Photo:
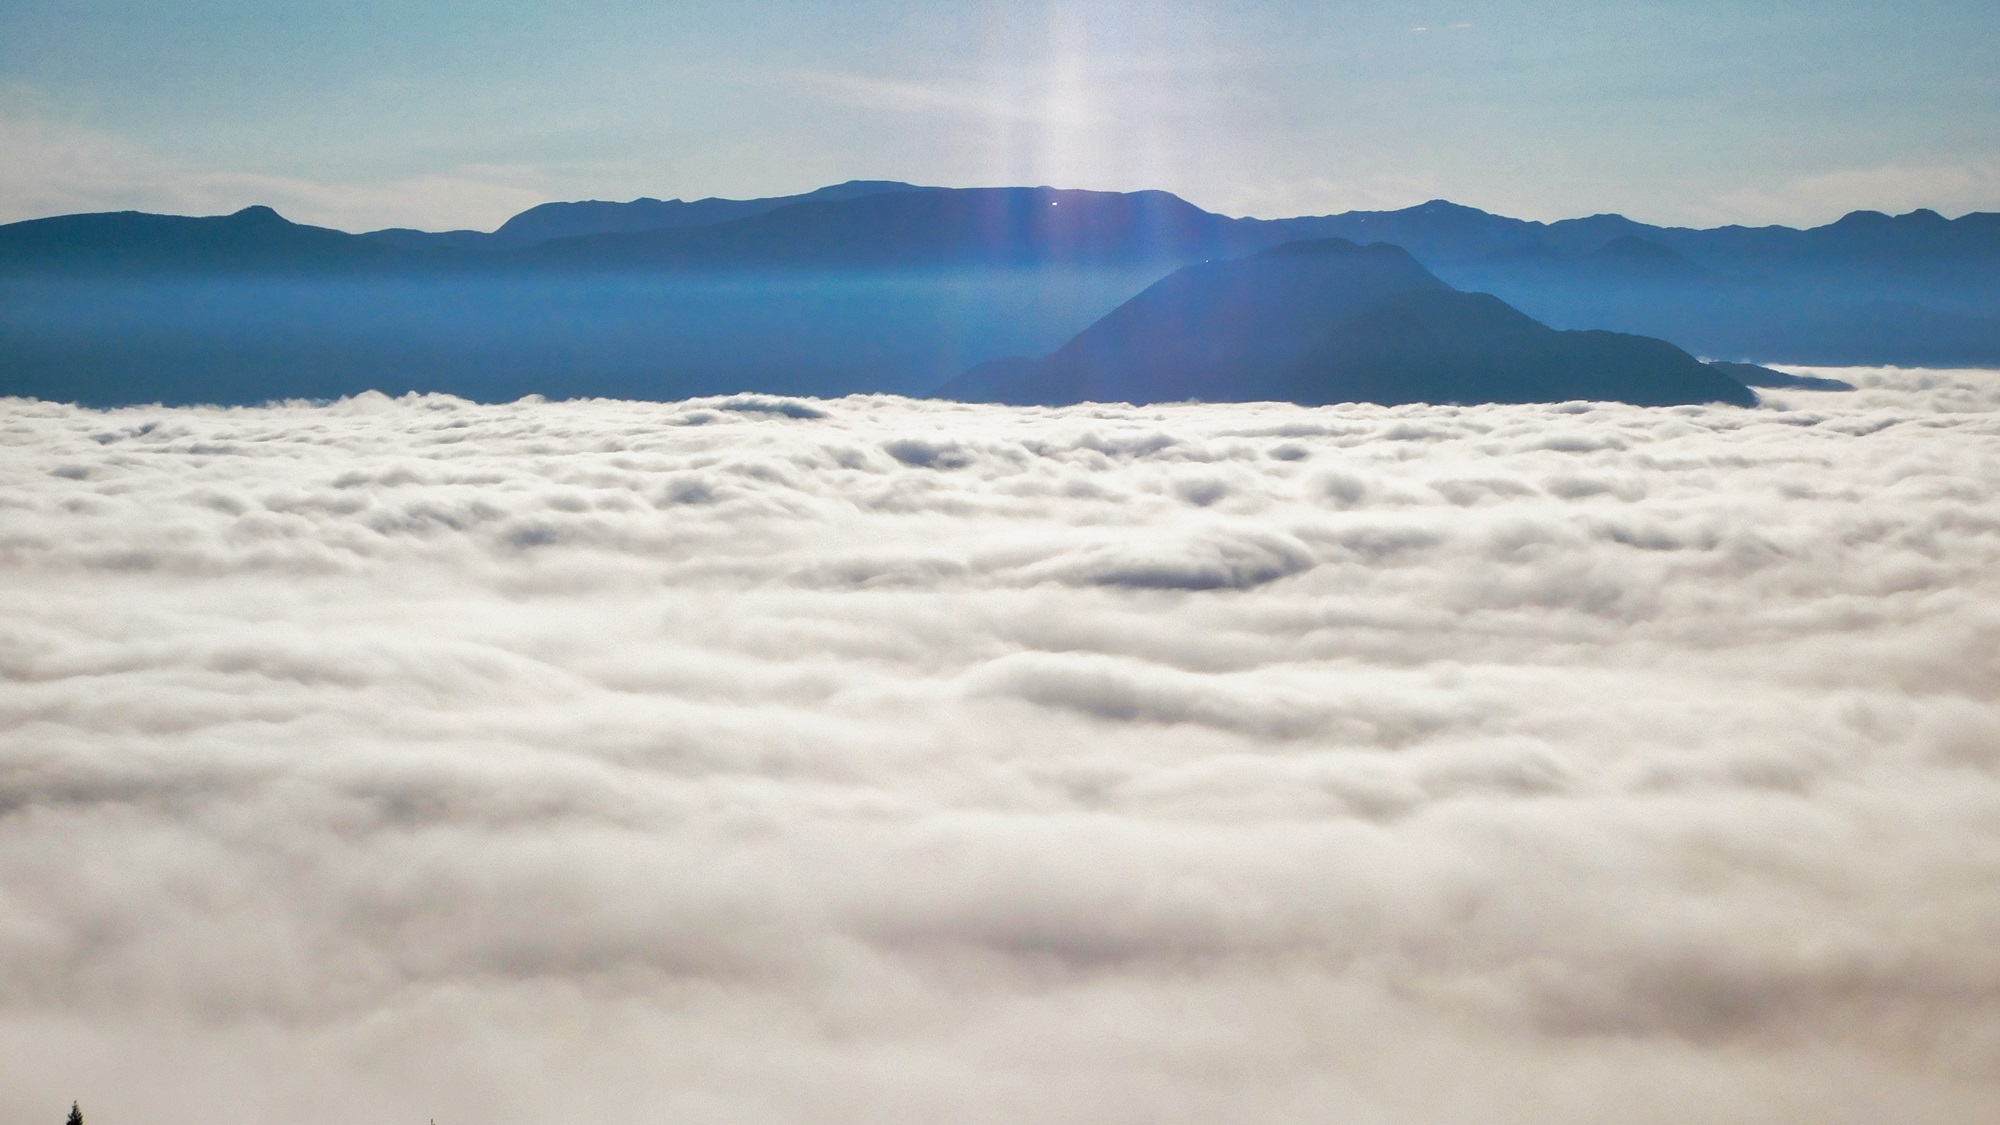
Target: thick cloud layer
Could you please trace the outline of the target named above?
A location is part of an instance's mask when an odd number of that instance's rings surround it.
[[[887,399],[475,404],[440,398],[101,413],[14,399],[0,417],[0,1118],[53,1121],[77,1097],[95,1122],[736,1122],[1991,1122],[2000,1099],[2000,375],[1879,370],[1853,395],[1771,392],[1763,408],[1190,406],[1021,410]]]

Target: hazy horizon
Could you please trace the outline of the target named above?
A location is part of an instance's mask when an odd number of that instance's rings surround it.
[[[614,199],[592,196],[581,196],[574,198],[539,200],[505,216],[485,227],[435,228],[401,228],[439,230],[452,229],[490,232],[524,211],[550,203],[629,203],[678,199],[691,202],[703,199],[732,198],[754,199],[779,198],[802,194],[836,184],[815,184],[795,191],[770,192],[740,197],[691,196],[681,197],[645,195]],[[1957,212],[1922,206],[1913,207],[1900,211],[1874,206],[1857,206],[1819,222],[1799,224],[1774,223],[1754,225],[1791,226],[1801,229],[1827,225],[1855,212],[1870,212],[1894,215],[1904,215],[1920,211],[1931,211],[1953,220],[1976,214],[2000,213],[2000,202],[1996,202],[1993,210],[1971,209]],[[1066,190],[1095,190],[1059,184],[974,184],[958,185],[912,184],[912,187],[924,188],[991,189],[1020,188]],[[282,208],[261,200],[255,200],[227,211],[189,212],[189,217],[220,217],[251,207],[269,207],[290,221],[307,225],[324,225],[302,219],[295,213],[289,214]],[[1602,209],[1532,221],[1549,222],[1611,214],[1616,213]],[[1307,217],[1302,215],[1241,215],[1205,208],[1213,213],[1240,218],[1284,218]],[[1432,202],[1444,202],[1473,207],[1461,200],[1436,197],[1416,201],[1403,207],[1413,207]],[[329,228],[357,234],[392,228],[373,227]],[[15,222],[39,218],[51,218],[69,214],[105,212],[63,212],[55,214],[28,216],[24,219],[12,219],[6,221]],[[1404,208],[1354,208],[1359,211],[1398,210]],[[1140,188],[1136,189],[1101,189],[1124,191],[1166,190]],[[883,177],[855,177],[859,181],[880,180]],[[106,210],[142,210],[139,208],[116,208]],[[1525,218],[1519,215],[1501,215],[1507,218]],[[1630,215],[1624,215],[1637,221],[1647,221]],[[1659,224],[1652,225],[1675,225],[1688,226],[1692,224]],[[1711,224],[1715,226],[1753,224]],[[1489,210],[1488,214],[1503,214]],[[1488,209],[1474,207],[1484,212]],[[1699,224],[1693,224],[1697,229],[1701,229]]]
[[[226,212],[257,201],[336,229],[488,227],[528,206],[557,199],[776,195],[869,176],[948,186],[1045,183],[1104,190],[1165,189],[1214,211],[1263,217],[1402,207],[1437,197],[1541,221],[1607,210],[1661,224],[1823,223],[1853,209],[2000,210],[2000,85],[1988,58],[2000,15],[1988,4],[1935,0],[1889,9],[1859,3],[1777,6],[1730,0],[1689,5],[1626,0],[1579,9],[1555,0],[1409,0],[1388,4],[1197,0],[955,0],[943,5],[876,0],[830,12],[782,0],[716,6],[599,0],[555,12],[517,1],[471,10],[437,2],[280,11],[227,0],[191,0],[165,7],[119,0],[82,11],[57,0],[19,0],[0,20],[0,220],[103,209]]]

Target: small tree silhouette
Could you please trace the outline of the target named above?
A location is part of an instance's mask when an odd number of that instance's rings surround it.
[[[79,1107],[78,1103],[73,1101],[72,1106],[65,1125],[84,1125],[84,1119]]]

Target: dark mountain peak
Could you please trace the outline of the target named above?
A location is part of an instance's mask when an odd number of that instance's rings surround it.
[[[737,199],[711,196],[689,201],[678,197],[664,201],[649,197],[642,197],[631,202],[641,204],[667,203],[691,205],[754,205],[773,204],[781,206],[803,201],[834,201],[864,197],[870,195],[922,190],[918,185],[900,181],[854,179],[789,196]]]
[[[1405,213],[1430,216],[1494,217],[1491,213],[1472,207],[1441,198],[1435,198],[1418,205],[1405,209]]]
[[[1659,233],[1657,229],[1614,213],[1601,213],[1580,218],[1559,220],[1531,232],[1527,249],[1544,251],[1554,255],[1584,255],[1626,236],[1634,236],[1651,240]]]
[[[1180,269],[1111,312],[1033,367],[981,372],[985,379],[1004,374],[1011,386],[994,388],[958,385],[945,393],[995,395],[1003,401],[1168,401],[1190,398],[1237,400],[1274,397],[1272,379],[1332,324],[1393,293],[1449,288],[1398,247],[1381,244],[1361,246],[1345,239],[1316,239],[1273,247],[1244,258],[1203,262]]]
[[[554,202],[538,205],[512,217],[492,234],[495,248],[521,248],[556,239],[706,226],[733,221],[802,203],[852,200],[874,195],[928,190],[899,181],[853,180],[798,195],[741,200],[710,197],[692,201],[643,197],[622,203],[603,201]]]
[[[295,225],[286,220],[274,209],[266,205],[249,205],[225,217],[238,224],[270,224]]]
[[[1021,403],[1291,400],[1299,402],[1531,402],[1588,398],[1659,404],[1719,401],[1748,405],[1756,401],[1747,388],[1661,340],[1601,332],[1557,332],[1491,295],[1459,293],[1432,275],[1399,247],[1331,239],[1289,244],[1243,258],[1187,266],[1120,306],[1043,360],[986,363],[942,389],[947,396]]]
[[[688,229],[661,229],[620,236],[601,235],[553,240],[524,252],[523,260],[570,268],[605,269],[936,268],[978,265],[1008,268],[1061,263],[1153,264],[1238,254],[1270,244],[1274,231],[1207,212],[1168,192],[1152,191],[1134,193],[1014,187],[953,189],[933,188],[867,194],[846,200],[808,199],[731,221]]]
[[[856,198],[869,195],[919,190],[927,190],[917,185],[903,181],[868,179],[853,179],[820,188],[805,194],[819,199],[833,199]]]

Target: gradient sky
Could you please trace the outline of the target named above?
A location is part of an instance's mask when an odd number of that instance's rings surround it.
[[[856,177],[950,185],[1021,183],[1112,189],[1164,187],[1214,210],[1267,216],[1403,206],[1440,196],[1505,213],[1544,219],[1611,210],[1662,223],[1825,222],[1852,208],[2000,210],[2000,7],[1989,0],[1686,2],[1187,0],[862,0],[836,5],[779,0],[718,2],[362,0],[308,6],[221,0],[9,0],[0,7],[0,220],[121,207],[210,214],[264,201],[297,219],[354,229],[391,225],[488,227],[544,199],[777,195]]]

